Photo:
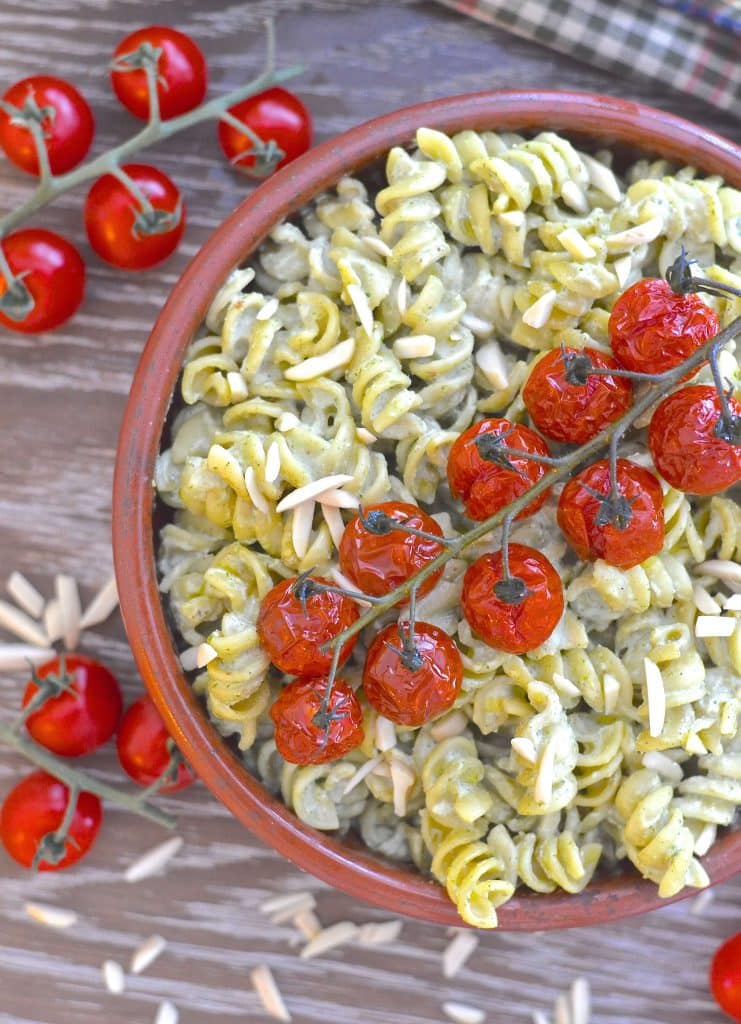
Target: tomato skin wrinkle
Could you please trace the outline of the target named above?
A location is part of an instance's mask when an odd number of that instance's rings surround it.
[[[79,164],[89,150],[95,131],[93,114],[86,100],[70,82],[52,76],[36,75],[17,82],[6,91],[2,99],[12,106],[22,110],[30,96],[40,110],[52,107],[54,116],[44,116],[41,122],[51,173],[56,174],[66,173]],[[0,109],[0,145],[11,162],[25,172],[35,176],[39,176],[39,163],[32,132],[22,124],[12,123],[11,115]]]
[[[459,692],[463,676],[463,664],[458,648],[443,630],[430,623],[415,622],[413,644],[422,664],[416,669],[407,668],[398,652],[402,645],[398,623],[392,623],[378,633],[368,648],[363,674],[363,689],[370,704],[381,714],[397,724],[413,727],[419,727],[450,708]]]
[[[741,1022],[741,931],[728,938],[717,950],[711,964],[709,981],[712,994],[719,1007],[735,1021]]]
[[[185,225],[185,207],[177,187],[166,174],[151,166],[139,164],[126,164],[121,169],[130,176],[155,209],[172,213],[180,206],[180,218],[177,224],[163,232],[145,234],[135,231],[135,221],[140,211],[135,199],[123,184],[111,174],[104,175],[93,184],[85,201],[84,214],[85,227],[91,246],[101,259],[122,269],[133,270],[147,269],[163,261],[174,252],[182,236]]]
[[[161,50],[157,68],[158,78],[157,92],[162,120],[167,120],[192,110],[202,102],[206,94],[208,81],[208,70],[203,52],[189,36],[169,26],[153,25],[136,30],[121,41],[114,51],[114,62],[137,50],[142,44],[147,43]],[[112,69],[110,73],[111,84],[118,99],[129,112],[142,120],[149,117],[149,97],[146,74],[143,69],[121,70]]]
[[[328,672],[332,662],[333,651],[322,652],[321,646],[352,624],[358,617],[358,609],[354,602],[344,595],[328,591],[309,594],[305,600],[305,607],[293,591],[298,579],[291,578],[276,585],[263,599],[257,621],[257,629],[261,644],[273,663],[280,671],[289,675],[320,675]],[[350,655],[357,639],[354,635],[341,648],[339,665],[343,664]],[[329,586],[333,585],[331,581],[322,577],[309,577],[317,582]]]
[[[530,452],[547,458],[551,453],[545,441],[529,427],[500,418],[489,418],[472,425],[455,440],[449,453],[447,472],[451,495],[463,501],[466,514],[473,520],[482,521],[509,504],[536,483],[547,471],[547,466],[539,462],[514,455],[508,457],[514,469],[499,465],[483,458],[475,440],[489,434],[494,438],[504,437],[502,444],[505,448]],[[548,498],[547,489],[526,506],[515,518],[523,519],[537,511]]]
[[[278,752],[288,762],[301,765],[325,763],[338,758],[359,746],[364,737],[362,711],[357,697],[347,682],[339,678],[334,681],[328,705],[330,720],[327,731],[314,721],[314,716],[320,711],[327,684],[327,676],[313,678],[299,678],[286,685],[270,709],[270,715],[275,725],[275,741]]]
[[[665,398],[654,411],[648,430],[648,444],[657,470],[672,487],[691,494],[704,495],[716,494],[741,481],[741,446],[732,444],[714,434],[721,412],[720,400],[715,388],[708,385],[693,385],[682,388]],[[733,415],[741,416],[741,402],[731,396],[728,400]]]
[[[58,327],[75,313],[82,302],[85,286],[85,266],[76,248],[63,237],[45,229],[29,228],[9,234],[0,243],[13,275],[19,278],[34,300],[33,307],[24,319],[17,321],[0,311],[0,323],[11,331],[22,333],[38,333]],[[7,284],[0,275],[0,297],[7,291]]]
[[[535,549],[512,542],[508,547],[510,575],[522,579],[528,592],[519,604],[510,604],[498,599],[494,587],[503,577],[503,555],[501,550],[480,557],[468,569],[464,577],[461,601],[465,618],[477,634],[490,646],[514,654],[526,653],[540,646],[551,634],[560,620],[564,607],[563,589],[559,574],[547,558]]]
[[[620,296],[613,307],[608,324],[608,331],[613,353],[620,364],[629,370],[657,374],[677,366],[721,330],[717,314],[696,294],[676,294],[665,280],[649,278],[635,283]]]
[[[630,381],[618,376],[606,375],[590,375],[583,386],[568,383],[563,356],[575,353],[588,357],[595,368],[603,369],[619,369],[618,362],[596,349],[586,348],[579,350],[567,348],[550,352],[535,365],[522,392],[522,399],[535,426],[548,438],[565,443],[584,443],[594,437],[608,424],[620,418],[631,406],[633,389]]]
[[[284,166],[308,150],[312,141],[312,122],[309,112],[300,99],[286,89],[275,87],[247,98],[229,109],[228,113],[248,126],[265,144],[272,139],[284,154],[274,169]],[[224,121],[218,121],[218,140],[224,155],[239,170],[248,175],[254,174],[256,161],[254,153],[254,142],[247,134],[239,132],[235,126]]]
[[[624,459],[617,459],[617,480],[620,493],[630,505],[630,520],[624,530],[611,523],[599,526],[595,521],[602,504],[586,487],[599,494],[609,496],[611,487],[609,460],[604,459],[591,464],[567,482],[560,496],[557,511],[557,521],[567,539],[580,558],[593,560],[599,558],[622,569],[629,569],[662,550],[664,541],[663,491],[656,476],[643,467]]]
[[[149,695],[144,694],[127,709],[121,721],[117,736],[117,752],[120,764],[129,777],[142,786],[149,786],[162,776],[170,761],[170,752],[168,748],[169,735],[160,715]],[[176,778],[159,789],[160,793],[172,793],[185,788],[196,781],[196,777],[185,761],[179,763]]]
[[[397,529],[384,534],[375,534],[366,529],[360,516],[356,516],[346,527],[339,546],[339,562],[342,572],[363,592],[372,596],[383,596],[403,583],[444,551],[443,544]],[[382,512],[399,522],[442,538],[442,529],[433,518],[416,506],[405,502],[391,501],[365,507],[364,516],[376,511]],[[418,597],[428,593],[436,584],[441,574],[439,570],[426,579],[418,588]]]
[[[40,842],[44,836],[56,831],[62,823],[69,797],[69,787],[44,771],[35,771],[16,784],[7,795],[0,810],[0,837],[9,855],[24,867],[31,868]],[[103,815],[101,800],[90,792],[80,792],[69,832],[69,839],[63,859],[54,865],[42,860],[38,866],[38,871],[57,871],[70,866],[85,856],[97,838]]]
[[[61,659],[53,659],[36,670],[36,675],[41,681],[50,676],[61,676],[63,668],[73,692],[63,692],[48,699],[26,719],[26,728],[36,742],[60,756],[75,757],[92,752],[110,739],[116,731],[123,707],[120,689],[116,679],[105,666],[90,658],[73,654],[66,654],[63,666]],[[34,681],[28,683],[21,706],[26,707],[38,691],[38,687]]]

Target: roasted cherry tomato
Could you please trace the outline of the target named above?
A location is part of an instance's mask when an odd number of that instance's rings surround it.
[[[710,987],[715,1000],[723,1011],[736,1021],[741,1022],[741,931],[724,942],[715,953],[711,966],[710,975]]]
[[[393,623],[381,630],[373,640],[367,652],[363,675],[363,689],[370,704],[381,714],[395,723],[416,728],[450,708],[459,692],[463,676],[463,664],[457,646],[442,629],[430,623],[416,622],[413,637],[408,636],[403,623]]]
[[[557,514],[558,523],[570,544],[582,559],[602,559],[611,564],[627,570],[662,550],[664,539],[663,492],[656,476],[637,464],[624,459],[617,459],[618,496],[612,500],[609,460],[603,459],[588,466],[567,482],[559,499]],[[604,501],[597,498],[595,494],[604,496]]]
[[[537,648],[549,637],[560,620],[564,606],[563,590],[559,574],[547,558],[535,549],[523,545],[511,543],[508,548],[510,580],[503,584],[503,554],[501,550],[481,557],[470,566],[464,577],[461,602],[465,618],[477,634],[492,647],[511,653],[522,654]]]
[[[32,131],[14,117],[8,106],[34,118],[42,130],[51,173],[61,174],[74,168],[88,152],[94,133],[94,120],[90,107],[76,88],[64,80],[50,76],[36,75],[15,83],[4,95],[1,102],[7,106],[0,110],[0,145],[11,162],[28,173],[38,176],[40,168]]]
[[[80,792],[65,846],[51,841],[51,835],[62,823],[69,799],[69,791],[67,786],[44,771],[35,771],[19,782],[7,795],[0,811],[0,837],[9,855],[24,867],[31,868],[43,840],[42,850],[49,854],[49,859],[42,858],[36,866],[41,871],[62,870],[84,857],[95,841],[102,821],[102,805],[97,796],[88,792]],[[55,853],[62,856],[57,861]]]
[[[146,197],[154,211],[143,210],[122,182],[111,174],[104,175],[95,182],[87,195],[84,211],[85,226],[91,246],[103,260],[122,269],[136,270],[149,268],[165,260],[177,247],[185,227],[185,208],[178,189],[168,176],[152,166],[129,163],[122,168]]]
[[[535,365],[522,392],[523,401],[534,424],[547,438],[568,443],[583,443],[595,436],[608,424],[620,418],[632,404],[632,383],[618,376],[589,374],[584,368],[590,366],[600,369],[618,369],[617,361],[593,348],[568,349],[551,351]]]
[[[668,282],[660,279],[649,278],[638,281],[620,296],[613,307],[608,324],[608,330],[613,353],[620,364],[629,370],[656,374],[661,373],[683,362],[705,342],[719,332],[720,327],[717,315],[697,294],[679,294],[674,292]]]
[[[155,25],[136,30],[121,41],[114,51],[111,74],[111,83],[118,99],[134,116],[144,119],[149,118],[149,97],[146,74],[136,54],[140,47],[150,47],[160,51],[157,66],[157,92],[161,118],[165,120],[181,115],[198,106],[205,97],[208,77],[206,61],[201,50],[189,36],[168,26]]]
[[[231,163],[249,176],[264,177],[265,173],[285,165],[309,149],[312,139],[312,124],[310,114],[299,98],[283,88],[275,87],[244,100],[229,109],[228,113],[244,124],[265,144],[271,141],[281,150],[271,158],[270,150],[259,150],[256,154],[254,140],[231,124],[221,120],[218,126],[218,139],[224,154]]]
[[[55,753],[67,757],[74,757],[89,753],[105,743],[114,733],[120,719],[123,705],[118,682],[109,670],[93,659],[75,654],[67,654],[43,664],[34,674],[35,681],[28,682],[23,699],[23,708],[27,707],[39,693],[39,682],[51,692],[60,695],[48,697],[26,720],[26,727],[35,741]]]
[[[440,537],[444,535],[437,522],[415,505],[393,501],[366,507],[362,517],[357,516],[347,525],[339,546],[339,561],[342,572],[363,592],[372,596],[385,595],[423,568],[443,551],[443,545],[431,539],[390,527],[389,519],[402,523],[407,527]],[[418,597],[428,593],[435,585],[440,575],[441,569],[424,581],[418,590]]]
[[[319,764],[339,758],[359,745],[364,737],[361,706],[351,687],[342,679],[335,679],[329,698],[326,720],[322,720],[321,707],[327,684],[327,677],[297,679],[285,687],[270,709],[270,714],[275,726],[275,741],[278,752],[286,761],[296,764]]]
[[[349,598],[336,592],[316,590],[316,585],[334,586],[331,581],[322,577],[288,579],[276,585],[263,599],[257,622],[260,643],[274,665],[282,672],[290,675],[319,676],[328,672],[332,662],[332,650],[322,651],[321,646],[352,624],[358,617],[357,605]],[[342,646],[339,665],[347,660],[356,642],[355,635]]]
[[[82,302],[85,283],[85,269],[83,261],[75,247],[61,236],[43,229],[23,229],[8,235],[0,243],[11,270],[31,296],[34,305],[22,319],[14,319],[0,307],[0,322],[10,330],[23,333],[37,333],[55,328],[71,317]],[[5,281],[0,275],[0,297],[4,297],[8,289]],[[2,298],[3,305],[8,302],[8,298]]]
[[[120,723],[117,738],[117,753],[122,768],[134,781],[143,786],[149,786],[162,776],[171,763],[171,754],[168,748],[169,735],[156,707],[148,695],[143,695],[127,709]],[[158,792],[169,793],[180,790],[192,784],[196,778],[189,766],[182,759],[177,766],[177,772],[172,781],[163,785]]]
[[[547,467],[542,463],[516,455],[508,456],[503,448],[524,451],[547,457],[550,453],[545,441],[528,427],[498,418],[489,418],[474,424],[461,434],[452,445],[448,461],[447,474],[452,496],[462,499],[467,516],[475,520],[484,520],[525,492],[546,473]],[[546,500],[548,492],[543,492],[522,510],[516,518],[522,519],[536,512]]]
[[[671,486],[683,491],[700,495],[714,494],[724,490],[741,480],[741,445],[731,443],[715,434],[721,415],[720,399],[714,386],[695,385],[680,389],[663,400],[654,412],[649,426],[648,443],[657,470]],[[741,417],[741,402],[731,397],[729,401],[733,416]]]

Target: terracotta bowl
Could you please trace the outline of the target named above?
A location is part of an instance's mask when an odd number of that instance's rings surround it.
[[[462,924],[442,888],[412,870],[377,857],[352,838],[341,839],[308,828],[249,774],[232,745],[216,732],[182,672],[157,588],[155,551],[158,510],[152,484],[154,463],[186,351],[214,294],[232,268],[249,257],[273,226],[347,173],[357,171],[395,145],[410,143],[418,126],[427,125],[447,132],[464,129],[553,130],[599,145],[616,146],[634,158],[642,153],[693,165],[708,174],[720,174],[732,185],[741,188],[741,148],[691,123],[649,107],[596,94],[513,91],[464,95],[410,107],[371,121],[317,147],[260,185],[213,234],[180,278],[157,321],[139,362],[124,417],[116,461],[113,502],[114,555],[123,616],[136,661],[146,684],[181,750],[210,790],[252,832],[301,867],[351,895],[389,910],[443,925]],[[661,905],[655,887],[630,870],[594,881],[580,896],[520,894],[500,910],[502,930],[541,930],[601,923],[648,911]],[[714,884],[741,870],[741,830],[721,838],[703,860]]]

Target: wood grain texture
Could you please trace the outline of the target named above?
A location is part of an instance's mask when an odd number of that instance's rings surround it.
[[[99,843],[86,862],[68,873],[31,877],[2,858],[0,872],[0,1024],[128,1024],[152,1021],[158,1001],[171,998],[180,1008],[182,1024],[265,1019],[248,981],[250,968],[269,962],[296,1022],[411,1024],[443,1020],[440,1004],[449,998],[485,1008],[488,1024],[528,1021],[532,1009],[549,1010],[557,994],[581,973],[593,984],[595,1024],[722,1024],[706,990],[706,971],[713,949],[741,922],[741,881],[724,885],[703,917],[692,916],[688,902],[606,929],[536,935],[487,934],[459,978],[443,980],[439,960],[448,938],[442,930],[406,921],[400,941],[386,950],[343,949],[318,961],[299,961],[291,926],[268,926],[256,908],[267,892],[316,889],[322,922],[383,920],[384,916],[303,875],[247,834],[199,785],[162,803],[179,816],[185,845],[163,878],[128,885],[122,871],[135,856],[163,838],[156,826],[110,809]],[[245,193],[246,185],[219,160],[212,125],[204,125],[155,149],[147,158],[179,181],[188,203],[188,225],[181,251],[162,269],[124,276],[91,257],[80,223],[81,194],[67,195],[34,222],[61,231],[78,244],[88,264],[88,293],[82,313],[56,333],[31,339],[4,332],[0,338],[0,578],[19,567],[49,596],[53,572],[70,571],[81,581],[86,599],[110,572],[110,486],[118,426],[137,357],[166,293],[199,245]],[[296,88],[310,105],[321,139],[397,106],[452,93],[522,85],[592,89],[650,102],[732,136],[737,127],[721,113],[660,87],[628,83],[424,2],[379,3],[374,0],[260,0],[226,3],[164,0],[156,7],[156,21],[179,25],[198,39],[208,56],[214,93],[250,77],[262,62],[261,20],[276,14],[281,61],[304,60],[310,67]],[[0,64],[4,83],[50,67],[82,88],[97,113],[97,150],[117,142],[136,127],[111,96],[103,66],[121,35],[155,16],[140,0],[1,0],[0,5]],[[155,931],[170,943],[160,959],[116,998],[104,991],[99,966],[108,956],[126,965],[134,948]],[[84,648],[111,664],[131,697],[140,687],[118,619],[84,638]],[[71,933],[54,933],[28,921],[22,907],[29,898],[75,908],[81,920]],[[17,204],[27,192],[28,180],[3,163],[0,167],[1,207]],[[0,753],[0,794],[6,791],[25,766],[5,750]],[[17,704],[20,679],[0,679],[0,714],[8,718]],[[121,781],[111,751],[94,756],[95,770],[110,782]]]

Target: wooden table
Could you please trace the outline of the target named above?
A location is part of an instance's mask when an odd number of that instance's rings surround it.
[[[322,922],[382,920],[385,916],[303,875],[244,831],[201,785],[163,803],[178,816],[185,845],[164,876],[129,886],[121,876],[131,859],[164,837],[155,825],[111,809],[97,846],[82,866],[65,873],[31,876],[0,855],[0,1024],[131,1024],[152,1021],[160,999],[177,1003],[182,1024],[264,1019],[249,980],[250,968],[269,962],[297,1022],[406,1024],[443,1020],[441,1002],[453,999],[486,1009],[489,1024],[530,1020],[531,1009],[549,1010],[556,995],[581,973],[591,981],[597,1024],[721,1024],[705,985],[709,958],[720,941],[740,926],[741,879],[721,887],[703,916],[692,915],[689,901],[613,927],[542,935],[487,934],[459,977],[445,982],[439,969],[446,933],[409,920],[398,943],[387,949],[365,951],[351,946],[318,960],[298,960],[292,927],[268,925],[256,908],[268,892],[316,889]],[[54,572],[73,572],[88,597],[110,572],[110,488],[118,425],[139,353],[166,294],[201,243],[246,192],[247,185],[223,164],[209,123],[176,138],[144,157],[178,180],[188,200],[188,227],[182,248],[161,270],[127,276],[103,265],[90,253],[80,222],[81,194],[69,194],[38,216],[35,223],[60,230],[78,244],[88,264],[88,294],[81,314],[54,334],[28,338],[3,332],[0,338],[0,524],[0,574],[17,567],[48,592]],[[214,94],[251,77],[262,61],[261,19],[275,13],[282,62],[306,61],[310,68],[297,87],[312,110],[319,139],[409,102],[490,87],[534,86],[594,89],[652,103],[738,137],[738,123],[716,110],[657,86],[623,81],[425,2],[364,0],[256,0],[240,3],[165,0],[157,5],[157,21],[186,29],[208,53]],[[117,41],[129,30],[154,18],[149,7],[135,0],[78,3],[4,0],[0,5],[0,65],[5,84],[42,70],[71,78],[89,98],[98,119],[97,149],[108,148],[135,128],[110,91],[104,66]],[[126,964],[133,949],[154,931],[168,938],[168,949],[144,975],[130,979],[124,996],[109,995],[101,983],[100,964],[108,956]],[[112,665],[131,697],[141,688],[118,617],[85,639],[86,648]],[[23,908],[29,898],[75,908],[81,922],[69,932],[53,932],[28,921]],[[2,209],[17,205],[28,192],[28,178],[1,164]],[[0,789],[3,793],[26,767],[4,750],[0,756]],[[2,716],[10,717],[19,700],[19,679],[2,679]],[[121,781],[111,750],[95,756],[95,770],[109,781]]]

